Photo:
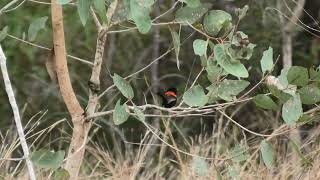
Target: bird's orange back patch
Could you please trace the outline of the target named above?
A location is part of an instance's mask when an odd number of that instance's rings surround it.
[[[172,96],[176,97],[177,96],[175,92],[171,91],[167,91],[166,93],[165,91],[165,95]]]

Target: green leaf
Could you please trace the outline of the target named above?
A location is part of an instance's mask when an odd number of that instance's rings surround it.
[[[60,168],[56,170],[55,170],[53,174],[53,180],[69,180],[70,176],[67,170],[63,169],[64,168]]]
[[[228,174],[231,178],[236,179],[240,174],[238,170],[233,166],[229,166],[228,169]]]
[[[261,149],[260,149],[262,156],[263,161],[265,165],[269,168],[271,168],[274,160],[274,155],[272,146],[268,141],[264,140],[261,143]]]
[[[37,18],[29,25],[28,32],[28,39],[29,41],[33,41],[35,40],[37,35],[40,30],[45,29],[46,22],[48,18],[46,15],[45,17]]]
[[[195,8],[200,6],[201,4],[200,0],[179,0],[182,2],[186,3],[188,7]]]
[[[194,23],[202,17],[208,10],[208,8],[202,5],[196,8],[187,7],[183,7],[177,10],[175,18],[175,21],[183,23],[187,23],[192,24]]]
[[[144,4],[139,2],[139,0],[130,0],[130,14],[132,19],[135,23],[140,33],[144,34],[148,33],[151,28],[151,19],[149,15],[149,7],[144,7]]]
[[[220,33],[221,34],[221,32],[220,31],[224,29],[226,31],[233,25],[231,24],[232,18],[230,14],[224,11],[220,10],[211,10],[205,17],[203,22],[204,28],[207,33],[212,36],[216,36]],[[226,33],[227,32],[222,32],[222,33]]]
[[[41,168],[48,168],[55,169],[61,166],[63,162],[65,153],[64,151],[60,151],[54,152],[48,150],[42,149],[41,150],[33,152],[31,155],[31,159],[33,163],[37,166]]]
[[[315,84],[312,84],[305,86],[298,90],[298,94],[299,93],[301,98],[301,102],[304,104],[314,104],[320,102],[320,89]]]
[[[319,69],[317,69],[315,70],[312,66],[312,69],[311,67],[309,71],[310,75],[310,80],[313,81],[320,81],[320,73]]]
[[[106,0],[93,0],[93,2],[94,6],[97,11],[99,16],[104,23],[105,23],[109,20],[107,20],[106,12],[106,8],[105,4]]]
[[[260,94],[256,96],[253,99],[254,103],[259,107],[263,108],[264,109],[268,109],[277,110],[277,104],[268,96],[264,94]]]
[[[195,54],[201,56],[206,55],[208,43],[208,41],[205,41],[200,39],[196,39],[193,43],[193,49]]]
[[[267,86],[269,90],[272,94],[273,95],[279,99],[282,103],[284,103],[292,97],[293,96],[289,94],[282,91],[283,90],[278,89],[278,87],[274,85],[269,85]]]
[[[81,22],[84,27],[86,23],[89,16],[90,7],[92,2],[92,0],[78,0],[78,2],[77,6],[78,12],[80,19]]]
[[[206,69],[208,80],[212,83],[214,83],[218,81],[220,76],[226,75],[227,73],[220,67],[216,64],[215,63],[210,57],[207,62],[207,65],[205,69]]]
[[[231,159],[232,161],[237,162],[241,162],[246,160],[250,157],[246,149],[246,147],[240,144],[236,144],[235,146],[230,153]]]
[[[57,0],[57,3],[61,5],[63,5],[67,4],[73,0]]]
[[[199,85],[195,86],[194,86],[186,91],[183,96],[183,100],[187,105],[192,106],[199,106],[199,107],[203,106],[208,102],[208,98],[205,94],[203,88]]]
[[[247,6],[246,4],[243,8],[238,8],[235,10],[235,14],[238,16],[239,20],[244,19],[242,18],[246,15],[249,8],[248,4]]]
[[[171,28],[169,26],[169,29],[171,33],[173,41],[174,49],[175,49],[176,59],[177,68],[180,70],[179,51],[180,53],[180,37],[178,33]]]
[[[145,117],[143,111],[139,108],[136,106],[134,106],[134,111],[137,116],[136,118],[139,120],[144,122],[145,121]]]
[[[218,86],[216,84],[212,84],[206,88],[209,92],[207,94],[208,99],[209,97],[208,102],[209,103],[213,103],[218,100],[221,99],[218,95]]]
[[[218,96],[222,99],[223,99],[227,101],[231,101],[236,99],[236,95],[237,95],[245,89],[250,83],[250,82],[243,80],[231,80],[225,79],[224,81],[219,84],[218,89]]]
[[[287,89],[289,84],[287,77],[287,76],[289,69],[287,68],[283,68],[281,71],[281,73],[278,77],[279,82],[279,86],[283,87],[281,88],[283,89],[279,88],[282,90]]]
[[[273,48],[271,47],[269,47],[269,49],[263,52],[263,56],[261,60],[261,68],[264,75],[266,71],[270,71],[269,72],[272,70],[273,66]]]
[[[291,66],[289,70],[287,76],[287,77],[289,84],[300,86],[304,86],[307,85],[309,77],[308,74],[308,70],[306,68],[298,66]]]
[[[216,179],[219,180],[223,180],[221,173],[217,168],[215,168],[216,174]]]
[[[207,163],[203,158],[195,157],[194,156],[192,163],[192,167],[195,171],[198,176],[207,176],[209,172],[208,164]]]
[[[125,104],[121,105],[120,103],[120,99],[119,99],[116,104],[113,114],[113,120],[115,124],[115,125],[119,125],[123,123],[128,120],[129,115],[127,111],[126,110],[126,106]]]
[[[225,45],[221,44],[219,44],[214,46],[214,51],[215,57],[219,65],[227,72],[235,76],[239,77],[243,77],[245,78],[249,76],[247,69],[245,67],[240,61],[232,59],[227,54]]]
[[[113,77],[112,76],[113,80],[113,81],[115,85],[126,98],[131,99],[134,97],[134,93],[132,88],[130,84],[124,79],[122,77],[115,73]]]
[[[282,108],[282,117],[287,124],[291,125],[295,123],[301,117],[303,113],[302,106],[299,94],[295,94],[286,102],[285,102]]]
[[[6,38],[8,30],[8,26],[5,26],[0,32],[0,42]]]
[[[154,4],[155,0],[138,0],[137,3],[138,1],[140,5],[146,8],[149,8]]]

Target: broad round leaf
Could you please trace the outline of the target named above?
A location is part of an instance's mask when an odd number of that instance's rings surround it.
[[[199,85],[195,86],[194,86],[190,89],[185,92],[183,96],[183,100],[187,105],[192,106],[203,106],[208,102],[208,98],[205,94],[203,88]]]
[[[92,1],[93,0],[78,0],[78,2],[77,6],[78,12],[80,19],[81,22],[84,27],[86,23],[89,16],[89,12]]]
[[[64,151],[60,151],[54,152],[48,150],[42,149],[41,150],[33,152],[31,155],[31,159],[33,163],[37,166],[41,168],[50,168],[54,169],[59,167],[62,165],[65,153]]]
[[[218,81],[220,76],[226,75],[227,74],[221,67],[214,63],[215,62],[211,59],[208,59],[206,69],[205,67],[207,74],[208,80],[212,83],[214,83]]]
[[[263,52],[263,56],[261,60],[261,68],[263,73],[265,73],[267,71],[271,71],[273,66],[273,51],[272,47],[269,47],[269,49]]]
[[[285,102],[282,108],[282,117],[286,123],[290,125],[293,124],[298,121],[298,120],[302,115],[303,113],[302,106],[299,94],[295,94],[286,102]]]
[[[198,157],[194,157],[192,163],[192,167],[195,171],[198,176],[207,176],[209,172],[209,170],[207,162],[203,159]]]
[[[193,49],[195,54],[201,56],[206,55],[208,42],[200,39],[198,39],[194,41],[193,44]]]
[[[208,10],[208,8],[204,6],[200,6],[195,8],[187,7],[183,7],[177,10],[175,18],[175,21],[179,22],[192,24],[194,23],[204,15]]]
[[[274,155],[272,145],[268,142],[264,140],[261,143],[261,147],[260,147],[261,149],[260,150],[262,155],[263,161],[268,168],[271,168],[274,160]]]
[[[93,0],[93,2],[94,6],[97,11],[99,16],[104,23],[105,23],[109,20],[107,20],[106,9],[106,5],[105,7],[106,0]]]
[[[218,89],[218,96],[222,99],[226,100],[227,101],[231,101],[236,99],[236,95],[237,95],[241,92],[250,84],[248,81],[242,80],[231,80],[225,79],[224,81],[219,84]]]
[[[304,104],[314,104],[320,102],[320,90],[315,84],[312,84],[305,86],[298,90],[298,94],[299,93],[301,98],[301,102]]]
[[[130,84],[127,81],[117,74],[114,74],[113,79],[113,81],[115,85],[126,98],[131,99],[134,97],[134,93],[132,88]]]
[[[46,22],[48,18],[47,16],[39,18],[38,18],[33,21],[29,26],[28,31],[28,39],[29,41],[33,41],[35,40],[37,35],[40,30],[45,29]]]
[[[232,19],[231,15],[228,13],[224,11],[220,10],[212,10],[205,16],[204,20],[203,25],[204,23],[204,28],[209,35],[216,36],[219,34],[222,29],[228,29],[231,23]]]
[[[312,69],[311,67],[309,71],[310,75],[310,80],[313,81],[320,81],[320,72],[317,68],[316,71],[312,66]]]
[[[237,179],[237,178],[240,174],[240,172],[233,166],[229,166],[228,169],[228,175],[233,179]]]
[[[132,20],[135,22],[140,33],[144,34],[148,33],[151,28],[151,19],[149,15],[149,8],[143,6],[143,3],[140,3],[139,0],[130,0],[130,11]]]
[[[308,70],[306,68],[298,66],[291,66],[287,74],[287,77],[289,84],[300,86],[304,86],[307,85],[309,77],[308,72]]]
[[[263,108],[264,109],[269,109],[276,110],[278,106],[277,105],[270,97],[264,94],[260,94],[256,96],[253,99],[254,103],[259,107]]]
[[[126,110],[126,106],[125,104],[123,105],[120,104],[120,99],[119,99],[116,104],[113,114],[113,120],[115,124],[115,125],[119,125],[123,123],[128,120],[129,115],[127,111]]]
[[[241,162],[246,160],[250,157],[246,149],[247,149],[244,145],[238,144],[237,143],[230,153],[231,159],[232,161],[237,162]]]
[[[226,51],[227,51],[226,47],[222,44],[219,44],[214,46],[214,54],[217,61],[220,66],[223,67],[224,70],[230,74],[231,74],[237,77],[243,77],[245,78],[249,76],[249,74],[247,70],[243,64],[241,64],[241,62],[237,60],[232,60],[231,57],[228,56]]]
[[[141,121],[145,121],[145,116],[142,110],[136,106],[134,107],[134,111],[137,116],[136,118]]]

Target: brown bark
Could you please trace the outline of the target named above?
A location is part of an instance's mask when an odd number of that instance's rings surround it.
[[[70,179],[77,179],[84,153],[85,149],[84,146],[87,133],[89,129],[88,125],[84,124],[84,110],[80,105],[73,90],[68,70],[67,63],[64,34],[63,19],[62,9],[61,5],[57,4],[55,0],[51,1],[52,22],[53,32],[54,54],[54,61],[60,92],[66,105],[71,117],[73,125],[74,124],[72,137],[66,164],[66,168],[70,175]]]

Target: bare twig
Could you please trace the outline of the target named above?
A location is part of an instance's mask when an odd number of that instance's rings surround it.
[[[6,64],[6,58],[1,46],[0,44],[0,61],[1,69],[4,81],[6,91],[9,99],[9,104],[10,102],[13,111],[15,123],[16,123],[17,130],[22,148],[23,149],[24,157],[26,160],[26,164],[29,172],[29,176],[31,180],[35,180],[36,178],[32,163],[29,157],[29,150],[25,137],[24,131],[22,125],[20,116],[18,106],[15,99],[14,94],[11,83],[9,77]]]

